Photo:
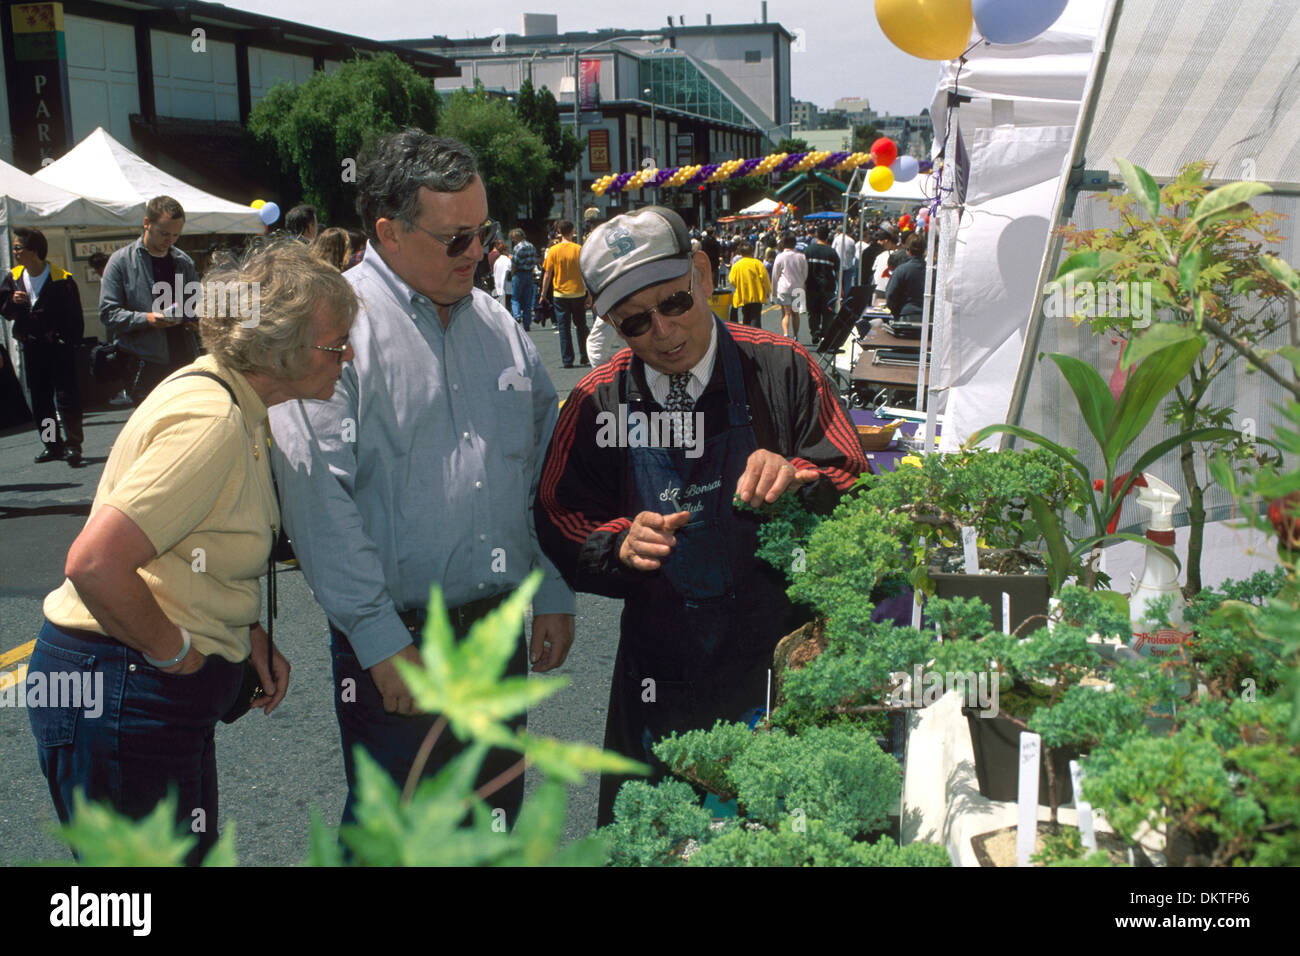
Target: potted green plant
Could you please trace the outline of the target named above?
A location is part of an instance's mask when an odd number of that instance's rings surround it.
[[[1082,315],[1069,305],[1076,322],[1087,321],[1093,332],[1127,340],[1118,375],[1154,352],[1176,343],[1193,343],[1192,358],[1170,392],[1165,421],[1194,437],[1180,444],[1179,469],[1189,497],[1187,512],[1189,523],[1185,591],[1189,597],[1200,589],[1206,483],[1195,470],[1195,445],[1209,445],[1211,454],[1227,450],[1240,468],[1253,469],[1262,461],[1262,448],[1242,439],[1240,418],[1231,429],[1239,409],[1213,400],[1215,382],[1240,370],[1243,360],[1261,370],[1279,388],[1300,398],[1300,389],[1271,366],[1260,345],[1289,322],[1284,300],[1300,291],[1294,269],[1262,252],[1266,244],[1283,240],[1275,228],[1282,215],[1252,208],[1248,200],[1269,191],[1267,184],[1244,181],[1212,189],[1206,178],[1207,162],[1189,163],[1162,189],[1143,168],[1118,160],[1128,192],[1105,198],[1121,219],[1116,229],[1062,230],[1073,253],[1059,267],[1056,288],[1093,289],[1099,280],[1136,292],[1124,308],[1085,308]]]

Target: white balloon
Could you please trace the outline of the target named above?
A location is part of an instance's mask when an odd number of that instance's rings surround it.
[[[280,210],[277,204],[273,202],[267,202],[258,210],[260,218],[265,225],[269,226],[276,222],[280,217]]]
[[[892,168],[896,182],[904,183],[913,180],[919,173],[919,161],[911,155],[902,155],[897,158]]]

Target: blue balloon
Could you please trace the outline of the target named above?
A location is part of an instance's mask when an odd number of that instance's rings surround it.
[[[258,211],[262,222],[268,226],[272,225],[280,216],[280,210],[277,204],[273,202],[266,202]]]
[[[911,155],[901,155],[891,167],[896,181],[901,183],[913,180],[919,172],[919,161]]]
[[[972,10],[979,33],[988,41],[1001,44],[1016,44],[1025,42],[1038,36],[1052,26],[1067,6],[1069,0],[972,0]]]

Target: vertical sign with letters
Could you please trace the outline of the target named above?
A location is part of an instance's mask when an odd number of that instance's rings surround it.
[[[605,129],[593,129],[588,134],[589,167],[592,173],[611,173],[611,166],[609,150],[609,131]]]
[[[10,7],[15,65],[14,72],[17,97],[10,104],[10,120],[14,141],[14,163],[25,171],[34,172],[63,155],[72,145],[71,113],[62,3],[19,3]]]

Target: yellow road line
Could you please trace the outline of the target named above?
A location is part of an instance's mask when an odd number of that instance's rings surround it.
[[[0,654],[0,669],[6,666],[25,659],[30,656],[34,648],[35,640],[28,642],[13,649]]]

